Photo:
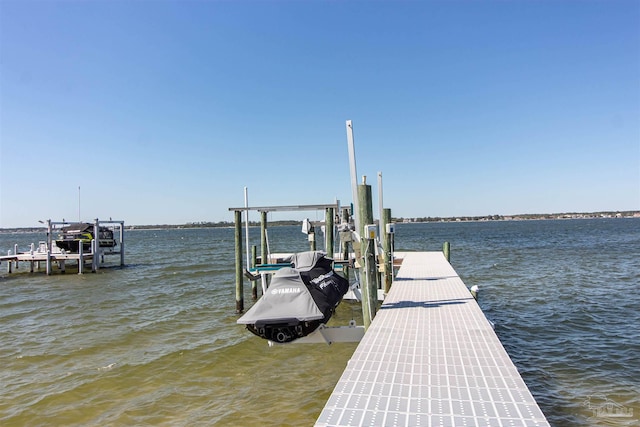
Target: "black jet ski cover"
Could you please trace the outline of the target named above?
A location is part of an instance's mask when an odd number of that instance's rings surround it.
[[[282,268],[274,274],[266,293],[236,323],[245,324],[249,331],[268,340],[281,343],[289,342],[314,332],[321,324],[326,324],[333,314],[335,309],[349,288],[348,280],[336,273],[332,268],[332,261],[319,251],[296,253],[289,258],[293,266]]]

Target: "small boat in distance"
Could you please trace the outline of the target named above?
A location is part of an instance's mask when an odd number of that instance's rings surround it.
[[[88,223],[74,223],[61,228],[61,233],[55,241],[57,247],[66,251],[77,253],[82,243],[83,252],[90,251],[91,246],[91,242],[94,238],[94,224]],[[107,227],[100,226],[98,240],[100,247],[113,247],[118,244],[114,238],[113,231]]]

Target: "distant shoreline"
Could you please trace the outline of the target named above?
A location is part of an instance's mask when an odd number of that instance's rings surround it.
[[[570,212],[546,214],[491,215],[479,216],[433,217],[413,217],[409,218],[399,217],[392,218],[392,222],[400,224],[413,223],[444,222],[468,222],[501,221],[542,220],[552,220],[614,218],[640,218],[640,211],[601,211],[603,212],[580,213]],[[227,228],[234,227],[234,223],[229,221],[221,221],[219,222],[200,222],[181,224],[132,225],[125,225],[125,230],[151,230],[174,229],[219,228]],[[19,233],[46,232],[46,227],[18,227],[14,228],[0,228],[0,233]],[[301,221],[297,220],[270,221],[269,226],[299,225]],[[260,222],[256,221],[250,221],[250,226],[260,226]]]

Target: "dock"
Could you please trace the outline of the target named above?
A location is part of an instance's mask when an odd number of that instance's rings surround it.
[[[31,242],[29,250],[20,252],[16,243],[13,251],[8,251],[8,255],[0,256],[0,264],[4,261],[7,265],[7,272],[11,273],[18,270],[20,263],[29,263],[29,272],[33,273],[37,269],[38,271],[44,262],[47,276],[52,274],[54,264],[58,266],[59,271],[63,273],[66,271],[66,264],[68,260],[77,263],[78,274],[83,274],[86,262],[91,262],[91,272],[97,272],[106,255],[117,255],[120,259],[120,266],[124,266],[124,221],[102,221],[95,219],[93,224],[94,230],[94,236],[99,236],[100,226],[111,226],[119,231],[119,236],[114,246],[104,247],[100,244],[100,237],[92,239],[88,251],[83,251],[83,244],[79,244],[76,252],[70,252],[57,247],[53,235],[61,229],[55,227],[68,225],[70,223],[47,220],[46,240],[38,242],[38,246]]]
[[[441,252],[396,252],[396,256],[403,258],[402,264],[383,303],[354,353],[315,424],[319,427],[326,426],[549,426],[548,422],[495,333],[492,326],[463,282]]]

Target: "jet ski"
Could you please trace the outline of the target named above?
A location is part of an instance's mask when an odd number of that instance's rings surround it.
[[[342,298],[349,289],[349,282],[332,269],[332,260],[319,251],[311,251],[294,254],[290,257],[291,267],[283,267],[275,273],[266,292],[236,323],[245,325],[249,331],[262,338],[279,343],[286,343],[308,335],[317,329],[320,325],[328,322]]]

